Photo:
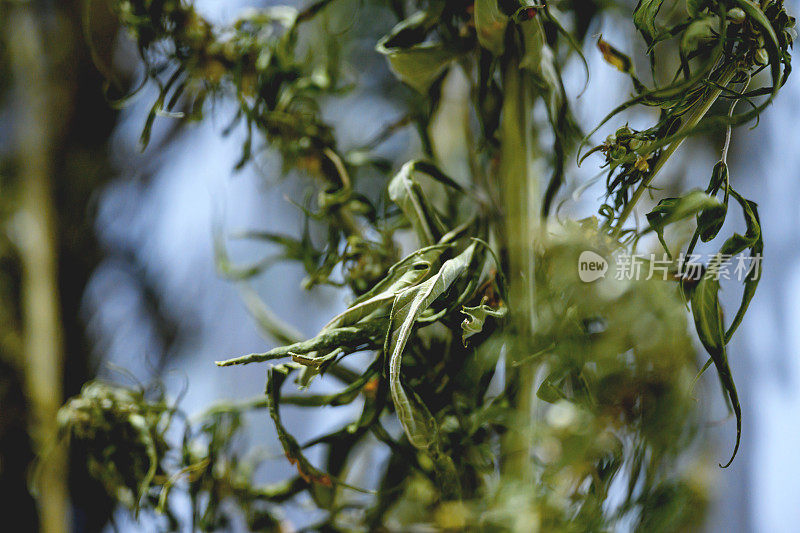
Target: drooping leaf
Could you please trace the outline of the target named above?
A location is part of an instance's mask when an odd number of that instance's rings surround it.
[[[721,253],[735,255],[747,248],[750,248],[750,258],[752,262],[748,271],[745,276],[743,293],[739,308],[725,334],[726,344],[730,340],[743,319],[746,311],[755,293],[761,277],[763,246],[763,238],[756,203],[744,198],[731,188],[731,195],[735,198],[742,208],[746,224],[746,231],[744,236],[736,234],[727,241],[723,246]]]
[[[718,293],[720,288],[719,281],[713,273],[714,269],[710,267],[696,288],[692,296],[691,307],[696,329],[701,342],[713,361],[721,383],[727,395],[736,418],[736,442],[731,458],[722,468],[729,466],[735,457],[739,447],[741,434],[742,414],[737,391],[731,372],[727,356],[725,333]],[[719,261],[720,255],[716,255],[714,261]]]
[[[457,53],[451,48],[447,47],[440,43],[432,43],[425,40],[429,30],[438,18],[436,10],[424,12],[419,12],[396,25],[389,34],[378,42],[376,50],[387,57],[392,71],[399,79],[421,93],[426,93],[433,82],[440,77],[449,64],[457,57]]]
[[[425,93],[431,85],[443,72],[450,63],[455,59],[456,55],[451,51],[439,44],[425,45],[419,45],[409,49],[395,48],[390,48],[391,42],[383,42],[377,51],[387,56],[393,73],[401,80],[419,92]]]
[[[333,482],[329,475],[316,468],[305,458],[297,441],[284,427],[282,423],[279,410],[280,398],[280,388],[291,370],[287,367],[281,366],[269,368],[267,375],[267,383],[266,388],[267,406],[287,458],[292,464],[296,465],[300,475],[308,484],[318,484],[328,487],[332,486]]]
[[[404,278],[409,270],[413,270],[419,268],[418,263],[428,261],[434,261],[447,249],[453,246],[451,243],[442,243],[421,248],[413,252],[390,267],[385,276],[369,291],[354,300],[351,307],[359,303],[363,302],[390,290],[394,287],[401,284],[400,280]]]
[[[695,190],[682,197],[662,199],[652,211],[647,214],[647,219],[649,223],[649,229],[656,232],[666,251],[667,247],[663,235],[664,229],[669,225],[697,214],[704,211],[718,210],[722,205],[719,201],[701,190]]]
[[[462,336],[462,342],[466,347],[468,338],[482,331],[486,320],[490,316],[496,318],[503,318],[507,313],[507,306],[502,302],[495,308],[486,303],[488,299],[485,297],[478,306],[472,307],[462,306],[462,313],[468,316],[463,321],[461,325],[463,331]]]
[[[505,14],[500,11],[497,0],[476,0],[474,7],[474,15],[476,31],[480,45],[490,51],[497,57],[503,54],[505,42],[505,33],[509,18]]]
[[[729,399],[737,420],[737,440],[731,460],[725,465],[727,467],[735,456],[738,449],[741,430],[741,411],[735,386],[728,363],[726,347],[741,322],[759,283],[761,274],[761,255],[763,251],[763,242],[756,204],[744,198],[732,188],[727,185],[727,189],[742,208],[746,225],[745,235],[735,234],[727,239],[716,256],[712,259],[706,272],[692,295],[692,309],[699,337],[717,370],[721,383]],[[745,276],[741,302],[732,323],[726,331],[722,318],[722,311],[718,295],[720,289],[719,276],[719,269],[723,260],[740,253],[746,249],[750,249],[750,257],[753,262]],[[719,167],[712,177],[712,182],[708,190],[719,188],[724,180],[727,184],[727,176],[723,173],[723,168]],[[698,232],[703,231],[703,227],[698,226]]]
[[[584,91],[587,85],[588,87],[589,77],[589,67],[588,62],[583,52],[583,48],[582,43],[577,40],[575,36],[562,25],[558,18],[554,16],[546,4],[540,9],[544,19],[548,24],[556,29],[560,35],[566,39],[569,46],[580,58],[585,74],[586,78],[584,86]]]
[[[725,221],[727,213],[729,190],[727,185],[728,181],[728,170],[725,162],[719,161],[714,167],[710,184],[706,192],[710,194],[714,194],[725,184],[725,195],[722,203],[718,205],[705,208],[698,216],[697,220],[699,237],[704,243],[714,239],[721,229]]]
[[[469,269],[477,245],[473,243],[461,254],[445,262],[438,273],[423,283],[407,289],[396,296],[391,310],[389,330],[386,337],[384,350],[389,362],[389,381],[391,395],[400,421],[411,444],[420,449],[427,449],[436,443],[437,435],[436,423],[429,411],[413,391],[409,396],[401,382],[402,354],[409,339],[414,325],[423,312],[461,276]]]
[[[705,209],[715,207],[719,205],[718,201],[703,191],[695,190],[682,197],[670,198],[662,199],[652,211],[647,215],[652,229],[664,228],[666,226],[692,216]]]
[[[358,328],[351,326],[324,330],[317,336],[308,340],[285,346],[278,347],[263,353],[251,354],[223,361],[217,361],[216,364],[221,367],[261,362],[318,353],[323,354],[313,358],[318,359],[335,350],[345,348],[353,352],[366,346],[373,345],[376,338],[382,335],[386,330],[387,323],[385,318],[359,324]]]
[[[373,289],[365,298],[361,298],[355,302],[347,309],[329,321],[323,329],[327,330],[354,324],[379,309],[390,306],[397,294],[410,287],[416,285],[427,277],[443,252],[447,249],[450,245],[435,245],[416,251],[393,266],[387,275],[375,289],[379,287],[383,290],[377,291]]]
[[[280,415],[279,406],[281,402],[279,390],[293,368],[285,365],[279,365],[270,368],[267,373],[266,396],[267,407],[276,429],[277,434],[289,462],[297,467],[298,472],[302,479],[318,492],[322,490],[331,488],[335,484],[361,492],[367,492],[362,489],[349,485],[318,469],[305,457],[298,442],[283,426]]]
[[[420,166],[418,161],[411,161],[404,164],[398,174],[393,177],[388,186],[388,191],[390,199],[399,206],[411,224],[422,246],[429,246],[437,243],[445,232],[444,227],[433,207],[427,199],[419,182]]]

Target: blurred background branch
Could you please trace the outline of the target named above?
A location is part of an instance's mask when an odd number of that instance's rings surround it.
[[[55,86],[48,63],[43,34],[31,5],[21,4],[12,8],[7,19],[16,110],[19,115],[16,123],[17,157],[20,203],[13,229],[22,268],[23,366],[27,393],[31,406],[30,425],[34,444],[42,460],[35,483],[38,494],[40,530],[47,533],[60,533],[69,522],[69,502],[67,484],[66,450],[57,443],[56,414],[63,400],[63,380],[64,350],[57,273],[56,217],[53,196],[54,161],[53,144],[61,116],[56,109]]]

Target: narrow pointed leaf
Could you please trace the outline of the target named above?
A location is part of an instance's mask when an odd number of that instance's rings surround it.
[[[719,282],[714,275],[707,272],[698,285],[692,296],[691,307],[696,329],[700,340],[706,350],[709,354],[717,370],[722,385],[729,399],[736,418],[736,441],[731,458],[722,468],[729,466],[735,457],[739,447],[741,434],[742,414],[737,391],[728,362],[724,328],[722,320],[722,312],[718,295],[720,287]]]

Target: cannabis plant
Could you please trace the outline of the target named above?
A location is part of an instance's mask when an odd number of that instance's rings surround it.
[[[163,394],[93,383],[61,410],[61,428],[111,494],[134,512],[162,513],[168,526],[179,528],[174,494],[189,494],[193,528],[214,531],[244,517],[251,530],[288,531],[282,508],[306,494],[323,516],[319,522],[300,524],[308,530],[671,531],[699,528],[708,496],[709,457],[699,453],[699,407],[693,396],[698,375],[713,365],[736,421],[735,444],[725,467],[735,458],[742,429],[741,410],[726,349],[759,285],[763,244],[757,206],[735,190],[726,162],[733,126],[754,122],[776,96],[789,74],[794,22],[779,0],[641,0],[632,10],[632,22],[641,37],[641,48],[627,53],[588,32],[597,14],[612,9],[629,14],[631,7],[603,2],[524,2],[513,0],[316,1],[307,5],[251,9],[225,27],[210,23],[188,2],[176,0],[114,0],[115,12],[135,43],[149,82],[160,88],[140,138],[146,146],[156,117],[167,113],[201,121],[214,112],[214,100],[236,102],[231,124],[243,124],[246,135],[239,166],[247,165],[267,147],[280,153],[285,171],[306,176],[315,193],[300,204],[307,221],[300,236],[255,232],[244,236],[280,248],[277,258],[241,267],[227,256],[225,235],[215,235],[219,273],[239,282],[261,274],[277,260],[296,261],[306,270],[305,288],[331,284],[351,291],[350,304],[311,338],[298,340],[272,312],[259,317],[282,346],[217,362],[218,367],[243,365],[266,374],[265,396],[245,402],[217,405],[190,424]],[[398,86],[388,94],[408,111],[365,146],[343,147],[323,111],[360,82],[348,75],[348,57],[366,41],[346,38],[393,17],[384,37],[368,45],[385,58]],[[568,61],[587,64],[583,54],[597,54],[631,81],[631,95],[598,125],[578,124],[561,74]],[[275,485],[254,484],[251,463],[230,443],[248,410],[270,417],[295,476]],[[703,136],[720,141],[720,156],[706,188],[664,197],[655,180],[683,142]],[[284,426],[281,409],[288,405],[314,410],[356,403],[361,413],[331,432],[301,443]],[[463,143],[463,174],[445,172],[436,127],[449,84],[462,85],[471,103],[449,131]],[[604,197],[594,216],[575,221],[561,214],[577,161],[606,175]],[[727,319],[720,303],[720,274],[735,258],[746,260],[740,307]],[[406,128],[419,137],[419,152],[409,162],[386,157],[380,145]],[[651,126],[637,130],[626,122],[632,110],[650,108]],[[730,209],[743,217],[745,232],[720,235]],[[314,379],[341,384],[338,392],[318,395],[304,391]],[[345,33],[326,39],[326,27],[344,18],[351,24]],[[704,261],[691,261],[699,241],[718,249]],[[307,449],[324,449],[320,463],[306,458]],[[609,126],[614,133],[598,144],[594,133]],[[646,276],[608,269],[614,261]],[[376,463],[373,449],[385,448],[389,459]],[[365,486],[358,469],[379,473]],[[638,207],[647,211],[644,220],[631,220]],[[707,352],[699,365],[695,344]]]

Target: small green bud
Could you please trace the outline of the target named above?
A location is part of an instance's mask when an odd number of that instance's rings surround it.
[[[756,51],[755,58],[755,62],[760,65],[765,65],[769,63],[769,56],[765,48],[760,48]]]
[[[619,160],[625,157],[627,150],[622,146],[613,146],[609,153],[609,157],[613,160]]]
[[[746,18],[745,12],[740,8],[737,7],[732,9],[727,12],[727,17],[731,22],[735,24],[739,24],[743,23]]]
[[[632,130],[626,126],[623,126],[617,130],[616,135],[617,138],[623,137],[624,138],[628,137],[632,135]]]

